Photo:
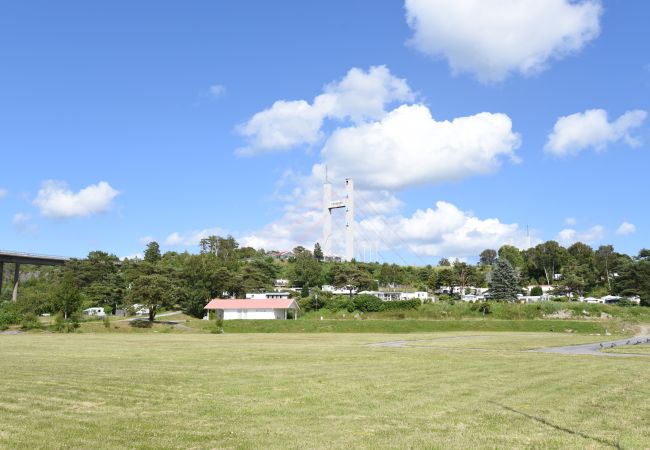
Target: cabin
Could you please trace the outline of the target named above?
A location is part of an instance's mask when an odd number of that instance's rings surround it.
[[[103,307],[92,307],[84,310],[83,309],[83,314],[89,316],[103,317],[106,315]]]
[[[297,319],[299,307],[295,300],[287,298],[281,299],[213,299],[204,308],[208,313],[213,312],[224,320],[252,319],[259,320],[286,320],[290,309],[294,319]]]

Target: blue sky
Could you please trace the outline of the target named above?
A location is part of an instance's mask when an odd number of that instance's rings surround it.
[[[527,245],[526,226],[531,229],[531,241],[558,239],[567,244],[580,239],[594,246],[611,243],[620,251],[636,254],[646,243],[650,214],[645,206],[650,134],[645,112],[650,109],[650,29],[646,26],[650,3],[549,0],[536,9],[522,6],[522,0],[508,0],[486,11],[472,11],[471,2],[407,1],[382,2],[357,0],[318,2],[283,1],[165,2],[7,2],[0,7],[0,168],[0,249],[77,256],[98,248],[123,256],[141,252],[147,239],[154,238],[167,250],[196,250],[196,240],[207,233],[232,234],[245,244],[283,250],[321,240],[318,204],[323,164],[329,165],[336,188],[349,175],[358,185],[358,258],[364,248],[375,248],[376,260],[435,263],[441,256],[473,259],[482,248],[508,243]],[[340,219],[336,220],[334,241],[340,242]],[[281,115],[276,100],[287,101]]]

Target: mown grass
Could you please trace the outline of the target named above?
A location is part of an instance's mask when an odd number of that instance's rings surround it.
[[[459,333],[398,334],[158,334],[85,333],[68,335],[40,334],[0,336],[0,448],[23,449],[103,448],[227,448],[297,448],[442,448],[649,448],[650,431],[644,418],[650,417],[650,387],[645,376],[649,362],[640,358],[616,358],[519,352],[534,340],[538,345],[579,343],[587,337],[569,334],[529,334],[511,333],[468,339],[472,346],[487,346],[491,350],[372,347],[368,343],[402,339],[430,339],[457,337]]]

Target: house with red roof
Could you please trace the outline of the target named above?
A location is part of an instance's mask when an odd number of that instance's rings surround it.
[[[288,311],[291,310],[294,319],[297,319],[299,307],[295,300],[288,298],[280,299],[213,299],[204,308],[208,313],[215,312],[218,316],[224,320],[248,319],[265,320],[286,320],[288,316]]]

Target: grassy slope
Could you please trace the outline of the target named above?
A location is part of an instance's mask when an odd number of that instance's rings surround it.
[[[582,342],[589,337],[566,334],[538,335],[503,333],[464,340],[453,338],[458,349],[367,347],[365,343],[401,339],[429,339],[428,343],[452,341],[450,333],[397,335],[351,334],[120,334],[84,334],[68,335],[32,334],[0,337],[0,448],[452,448],[606,448],[618,442],[624,448],[649,448],[650,431],[639,418],[650,417],[650,387],[642,375],[647,371],[647,361],[637,358],[578,357],[515,351],[533,345],[556,345]]]

